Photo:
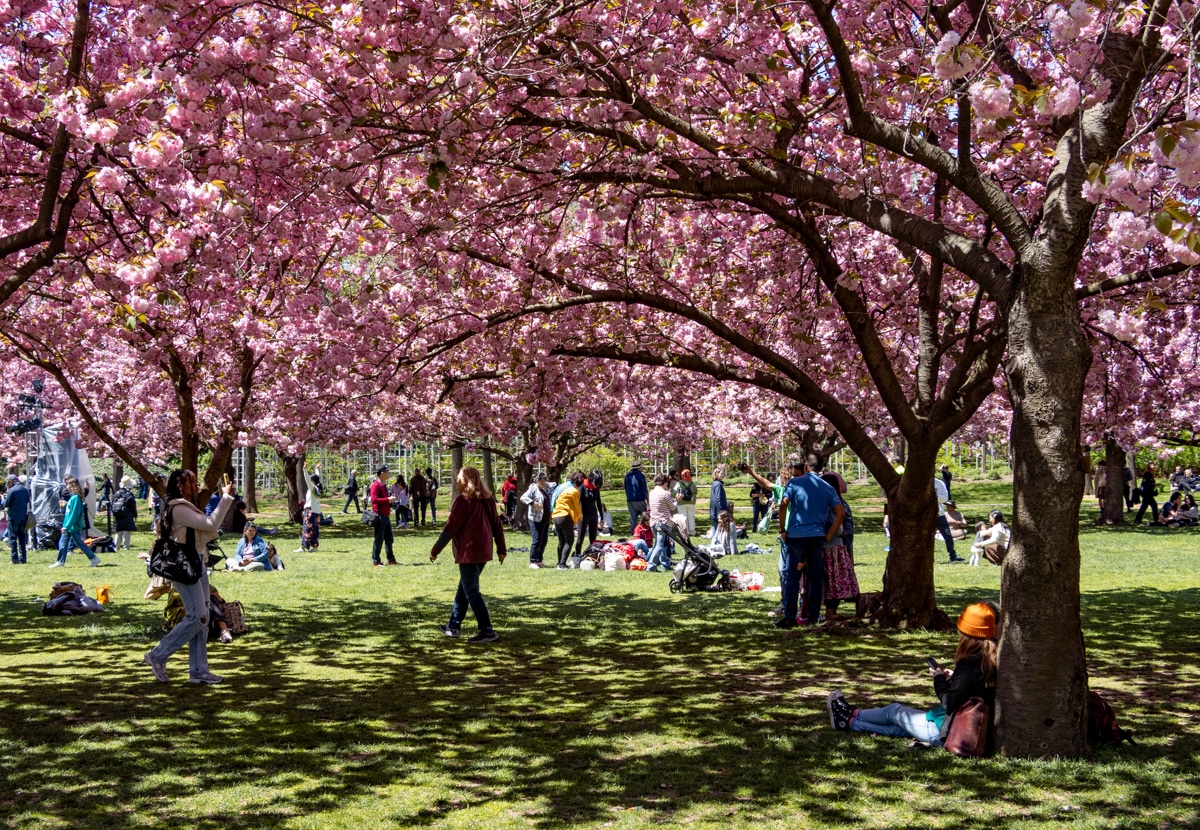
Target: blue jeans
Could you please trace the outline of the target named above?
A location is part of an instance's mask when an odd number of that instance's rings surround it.
[[[630,540],[630,544],[634,547],[635,551],[643,558],[648,558],[650,550],[649,547],[643,539],[634,539]]]
[[[461,628],[468,606],[474,614],[480,632],[490,632],[492,627],[488,610],[480,591],[479,582],[480,575],[485,566],[484,564],[459,564],[460,578],[450,617],[449,625],[454,628]]]
[[[957,558],[954,545],[954,541],[949,527],[948,520],[945,515],[939,515],[937,519],[937,529],[945,543],[949,556],[951,560]]]
[[[10,520],[7,531],[11,548],[12,563],[26,562],[26,554],[27,536],[25,528],[27,517],[20,517],[14,521]]]
[[[65,563],[68,553],[73,547],[77,547],[86,555],[89,560],[94,560],[97,558],[95,554],[82,538],[81,532],[77,531],[73,531],[69,532],[65,530],[60,534],[59,545],[59,551],[57,560],[60,564]]]
[[[647,508],[647,500],[638,500],[634,501],[626,501],[630,516],[630,531],[632,534],[632,530],[639,522],[640,516]]]
[[[885,707],[874,709],[858,709],[851,721],[850,727],[853,732],[867,732],[888,736],[913,738],[940,746],[939,729],[936,722],[927,719],[925,710],[913,709],[898,703],[893,703]]]
[[[654,526],[655,544],[647,558],[648,571],[659,567],[666,569],[670,568],[670,552],[668,532],[668,525],[664,524]]]
[[[797,569],[803,563],[807,587],[806,598],[807,612],[806,621],[811,624],[818,621],[823,593],[824,569],[824,546],[825,540],[823,536],[797,538],[787,537],[785,541],[784,576],[783,590],[784,622],[796,620],[801,571]]]
[[[530,563],[542,563],[549,536],[550,513],[547,508],[543,513],[543,518],[539,521],[530,523],[531,534]]]
[[[173,584],[184,604],[185,616],[160,642],[150,653],[155,660],[163,663],[186,643],[189,650],[189,672],[193,677],[208,671],[207,650],[210,592],[208,576],[206,572],[195,585]]]

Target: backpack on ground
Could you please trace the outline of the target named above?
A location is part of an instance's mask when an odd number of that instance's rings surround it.
[[[1132,732],[1119,726],[1114,708],[1100,694],[1090,689],[1088,695],[1088,707],[1087,738],[1090,745],[1109,743],[1119,744],[1124,741],[1134,744]]]

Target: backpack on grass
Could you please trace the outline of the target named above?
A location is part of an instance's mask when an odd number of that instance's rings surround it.
[[[1132,732],[1119,726],[1114,708],[1098,693],[1089,689],[1088,698],[1088,709],[1087,738],[1090,745],[1109,743],[1119,744],[1124,741],[1134,744]]]

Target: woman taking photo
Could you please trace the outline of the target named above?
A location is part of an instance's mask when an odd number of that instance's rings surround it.
[[[478,469],[464,466],[456,479],[459,494],[453,503],[444,529],[431,550],[430,561],[434,562],[446,544],[451,543],[454,559],[459,568],[459,583],[448,623],[439,629],[448,637],[459,637],[468,606],[476,618],[479,632],[467,641],[476,644],[497,642],[499,637],[492,627],[489,613],[479,588],[479,578],[487,562],[492,560],[494,544],[497,557],[502,565],[507,554],[504,533],[493,494],[484,485]]]
[[[163,683],[168,682],[166,660],[186,643],[189,651],[189,682],[193,684],[218,684],[223,679],[209,671],[207,653],[210,587],[207,569],[202,567],[200,579],[193,585],[175,583],[174,587],[181,597],[185,610],[185,618],[165,635],[156,647],[144,655],[144,660],[151,668],[156,679]],[[194,531],[194,545],[201,562],[206,561],[208,543],[216,538],[225,515],[233,505],[234,484],[230,483],[224,487],[218,505],[211,515],[206,516],[203,510],[195,506],[200,490],[195,473],[187,470],[176,470],[167,478],[164,511],[159,528],[159,535],[166,534],[176,542],[187,543],[189,529]]]
[[[931,663],[929,670],[940,706],[930,710],[917,710],[896,702],[881,708],[861,709],[851,706],[840,691],[830,692],[827,701],[831,725],[836,730],[850,732],[867,732],[880,735],[913,738],[938,746],[943,745],[953,714],[971,697],[981,697],[992,709],[996,679],[996,608],[990,603],[974,603],[962,612],[957,625],[960,635],[953,672]]]

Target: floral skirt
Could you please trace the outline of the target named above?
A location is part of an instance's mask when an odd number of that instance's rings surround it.
[[[823,600],[827,602],[835,600],[847,600],[854,599],[859,595],[860,591],[850,554],[843,545],[834,546],[824,550],[824,577]],[[806,593],[807,581],[802,573],[801,578],[801,592]]]
[[[319,542],[320,522],[321,514],[312,511],[306,508],[303,513],[302,524],[302,547],[307,549],[316,550],[319,546]]]

